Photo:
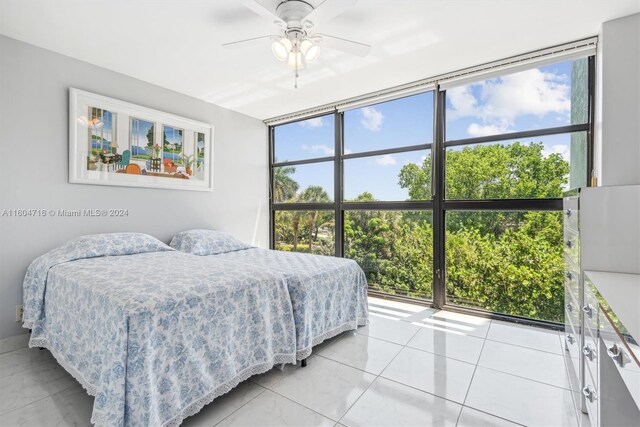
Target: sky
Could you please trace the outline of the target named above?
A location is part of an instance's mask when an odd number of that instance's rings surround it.
[[[137,145],[142,147],[146,147],[149,142],[147,136],[150,128],[153,127],[153,123],[143,120],[137,119],[133,119],[131,124],[132,128],[132,144]]]
[[[165,137],[169,144],[173,144],[178,146],[182,145],[183,140],[182,129],[174,128],[170,126],[164,126],[164,130],[163,130]]]
[[[446,141],[513,132],[569,125],[571,108],[571,61],[558,63],[448,89],[446,103]],[[345,154],[431,143],[433,138],[433,91],[345,112],[344,147]],[[347,201],[367,190],[378,200],[400,201],[408,198],[407,191],[398,186],[398,175],[402,167],[408,163],[421,164],[428,152],[422,150],[397,154],[344,160],[344,194]],[[330,156],[334,155],[334,115],[329,115],[275,127],[275,155],[277,161],[288,161]],[[298,165],[293,177],[300,185],[300,191],[311,185],[321,185],[333,199],[333,161],[332,162]],[[534,137],[535,142],[543,141],[545,147],[544,154],[560,153],[567,162],[570,156],[570,134]],[[520,142],[532,142],[528,139]]]

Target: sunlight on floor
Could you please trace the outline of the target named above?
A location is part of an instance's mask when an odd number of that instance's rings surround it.
[[[417,326],[459,335],[475,335],[479,332],[484,335],[490,323],[489,319],[441,310],[437,310],[421,305],[374,297],[369,296],[369,310],[371,316],[379,317],[394,320],[399,320],[411,323]]]

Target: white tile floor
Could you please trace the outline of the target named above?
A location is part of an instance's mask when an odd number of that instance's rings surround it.
[[[306,368],[291,366],[250,379],[184,422],[186,427],[219,426],[509,426],[518,424],[536,426],[577,426],[562,357],[562,347],[559,333],[447,312],[436,312],[422,307],[370,298],[371,324],[354,332],[345,333],[315,348]],[[93,399],[59,366],[47,351],[18,348],[11,342],[0,349],[0,426],[88,426]]]

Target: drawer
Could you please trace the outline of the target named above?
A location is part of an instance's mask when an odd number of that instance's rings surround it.
[[[592,286],[589,282],[586,282],[584,288],[584,304],[582,309],[585,329],[589,331],[593,337],[597,337],[599,312],[598,314],[598,302]]]
[[[565,256],[571,261],[576,268],[580,266],[580,241],[578,233],[574,231],[569,229],[564,229],[564,252]]]
[[[580,337],[574,329],[574,326],[569,323],[565,323],[565,332],[564,337],[565,343],[565,347],[568,352],[571,359],[573,360],[574,366],[578,367],[580,358]]]
[[[585,377],[585,385],[582,390],[582,393],[585,399],[586,407],[589,416],[589,420],[591,427],[599,427],[598,412],[598,399],[599,397],[596,389],[591,380],[590,375],[587,374]]]
[[[637,407],[640,408],[640,365],[638,362],[638,356],[640,356],[640,347],[636,344],[622,340],[608,318],[600,308],[599,312],[600,336],[602,344],[600,357],[611,359]]]
[[[573,326],[569,323],[565,323],[565,332],[564,336],[565,350],[564,355],[566,362],[567,372],[571,388],[575,392],[581,394],[580,373],[580,366],[581,360],[579,351],[580,339],[573,329]],[[579,406],[580,400],[576,400],[577,406]]]
[[[577,300],[570,289],[565,286],[565,319],[569,319],[574,327],[580,324],[580,319],[581,307]]]
[[[581,300],[580,283],[580,275],[579,271],[573,263],[569,260],[565,260],[565,266],[564,279],[565,291],[569,289],[575,300],[578,304]]]
[[[592,336],[588,330],[585,330],[584,339],[584,343],[581,351],[585,361],[585,377],[590,374],[592,383],[595,387],[596,391],[599,390],[599,382],[598,384],[599,374],[598,370],[599,356],[597,337]]]
[[[572,230],[579,233],[579,212],[577,208],[577,203],[576,206],[568,206],[570,207],[565,206],[564,211],[564,227]]]
[[[579,196],[577,195],[573,195],[569,196],[563,197],[563,209],[579,210]]]

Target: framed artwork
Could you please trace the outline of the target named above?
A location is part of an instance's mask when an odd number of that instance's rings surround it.
[[[212,147],[213,127],[208,124],[111,98],[76,89],[70,87],[70,110],[69,183],[208,191],[213,191],[213,151]]]

